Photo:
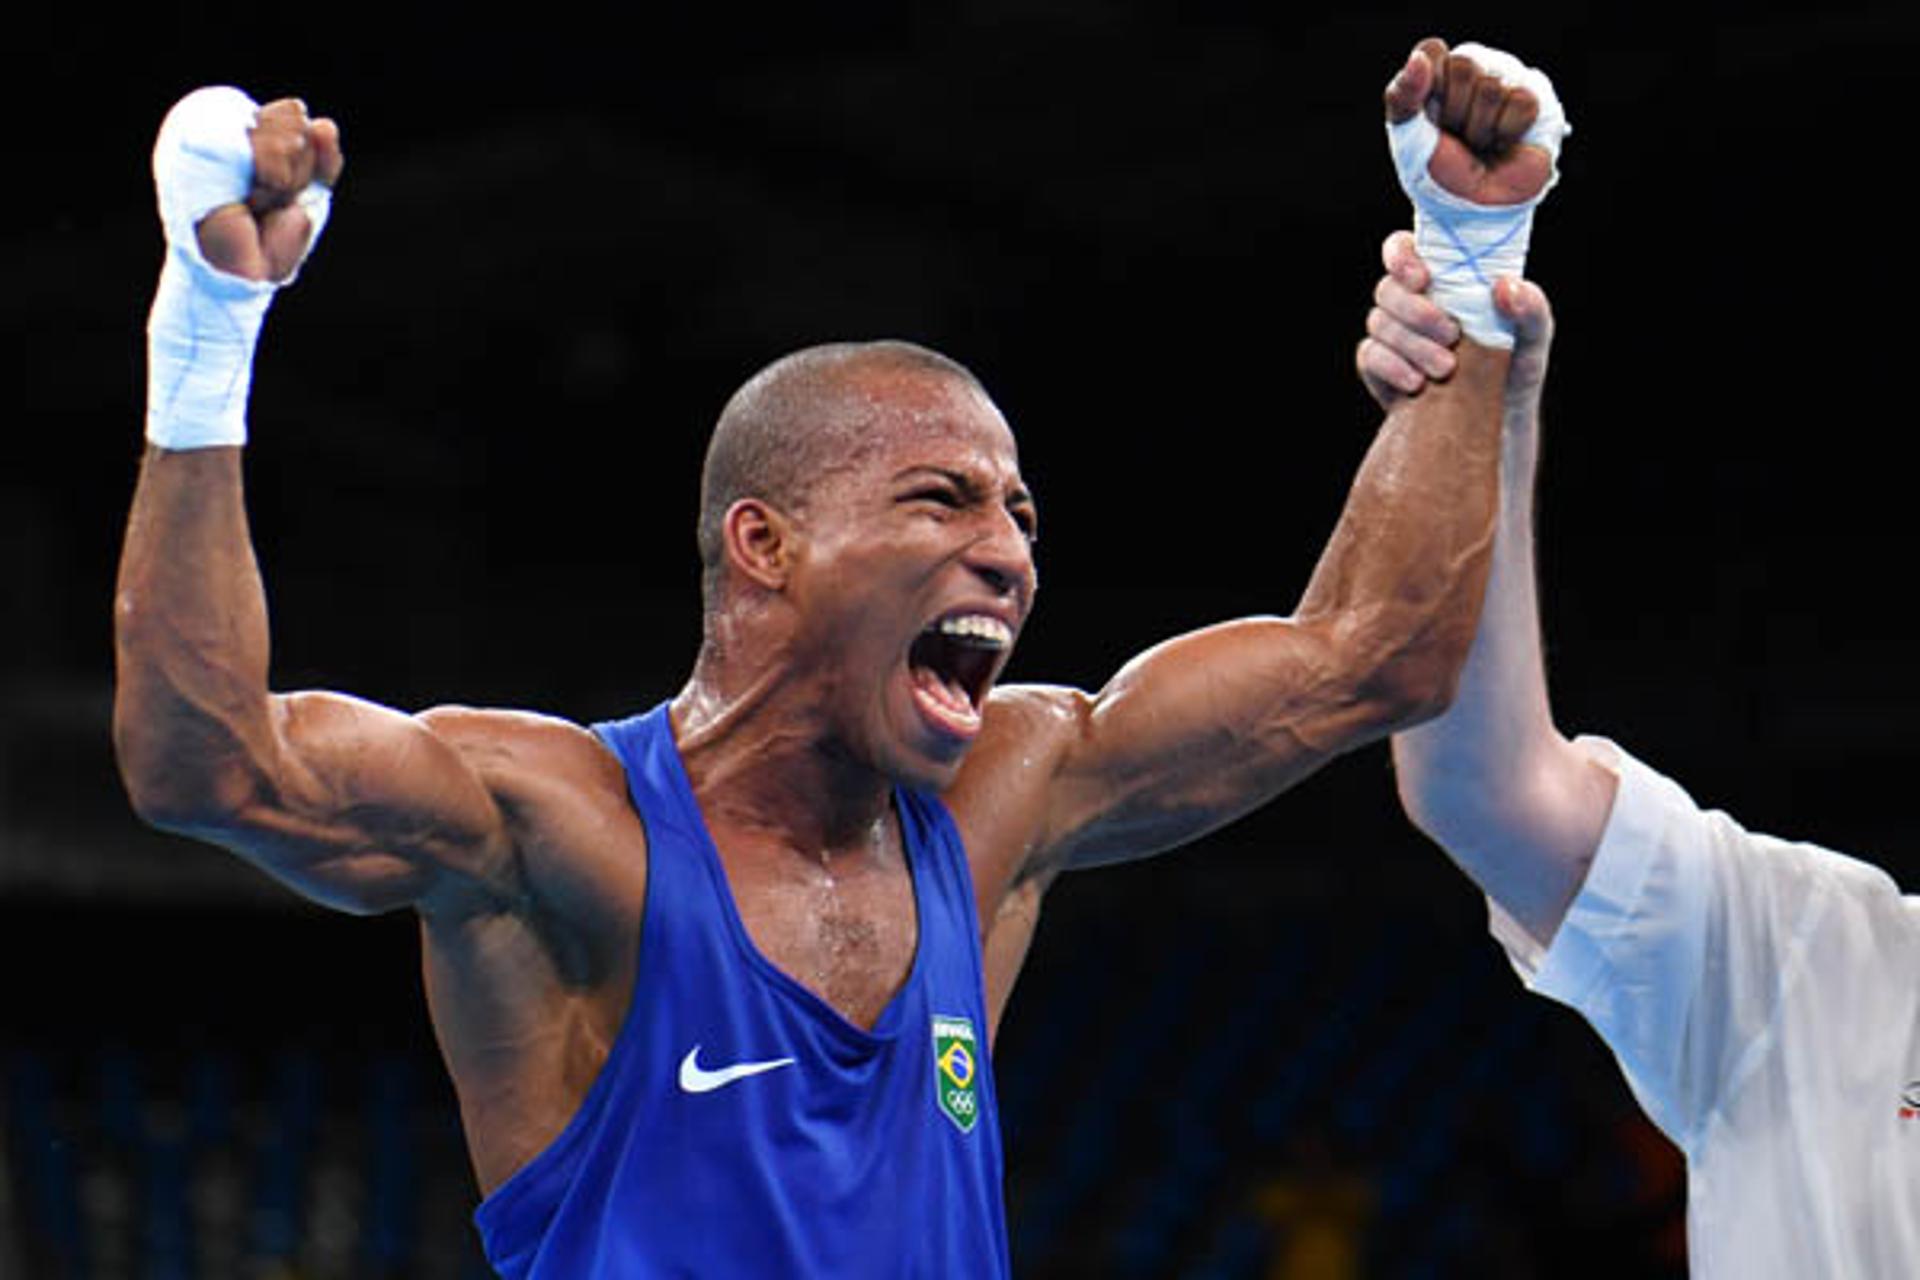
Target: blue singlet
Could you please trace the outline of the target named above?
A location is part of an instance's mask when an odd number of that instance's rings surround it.
[[[559,1280],[669,1277],[977,1280],[1008,1276],[1001,1146],[987,1046],[978,918],[965,851],[945,806],[933,796],[896,788],[896,803],[918,910],[918,947],[911,972],[870,1033],[860,1029],[765,958],[750,941],[684,771],[664,704],[643,715],[594,727],[622,761],[648,840],[648,880],[636,984],[626,1021],[595,1083],[561,1135],[482,1203],[475,1216],[489,1259],[503,1276]]]

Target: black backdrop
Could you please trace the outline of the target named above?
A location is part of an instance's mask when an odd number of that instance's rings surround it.
[[[1751,824],[1861,852],[1910,879],[1915,851],[1904,786],[1915,705],[1908,640],[1914,291],[1900,126],[1911,112],[1918,22],[1893,7],[1626,23],[1605,6],[1423,8],[1374,4],[1287,18],[1270,6],[972,2],[947,5],[715,6],[673,15],[524,7],[499,20],[456,6],[270,13],[186,3],[113,19],[74,10],[13,45],[0,240],[8,377],[0,500],[5,616],[0,639],[0,947],[8,990],[0,1039],[135,1025],[231,1033],[298,1021],[424,1041],[407,922],[324,918],[211,853],[137,830],[116,790],[105,740],[113,561],[137,455],[144,313],[159,255],[145,155],[165,106],[195,83],[236,81],[262,99],[295,92],[342,122],[349,162],[326,241],[269,321],[256,381],[250,496],[275,619],[275,682],[340,688],[408,708],[446,701],[529,706],[584,720],[644,705],[678,687],[697,639],[693,488],[706,428],[731,387],[770,357],[820,339],[898,334],[972,364],[1013,421],[1044,516],[1040,608],[1009,676],[1097,685],[1133,652],[1175,631],[1245,612],[1287,610],[1305,580],[1375,416],[1349,371],[1382,236],[1405,219],[1381,143],[1377,91],[1412,41],[1427,32],[1504,44],[1553,72],[1574,123],[1561,186],[1538,217],[1531,269],[1560,311],[1542,494],[1542,553],[1552,681],[1563,725],[1611,734]],[[1346,761],[1185,859],[1101,874],[1103,908],[1151,919],[1173,885],[1197,911],[1412,903],[1473,925],[1478,904],[1395,813],[1383,750]]]

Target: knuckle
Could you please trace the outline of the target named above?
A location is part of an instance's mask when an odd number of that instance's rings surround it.
[[[1414,328],[1420,328],[1431,304],[1422,295],[1397,286],[1387,298],[1384,308],[1394,318],[1404,324]]]

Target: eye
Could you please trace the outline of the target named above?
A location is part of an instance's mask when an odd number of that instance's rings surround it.
[[[912,502],[925,501],[950,509],[957,509],[963,504],[959,494],[948,488],[936,486],[910,492],[904,496],[903,501]]]
[[[1016,507],[1009,510],[1010,516],[1025,539],[1030,543],[1036,543],[1038,539],[1036,514],[1030,509],[1025,507]]]

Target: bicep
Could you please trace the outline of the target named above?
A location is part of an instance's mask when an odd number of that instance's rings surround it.
[[[269,749],[248,771],[238,793],[210,821],[188,825],[189,832],[229,848],[302,894],[325,905],[363,914],[425,903],[434,898],[499,888],[509,861],[504,819],[477,770],[435,727],[435,715],[413,716],[344,695],[308,691],[271,698]]]
[[[1251,618],[1203,629],[1155,647],[1129,663],[1100,693],[1082,701],[1070,747],[1062,753],[1049,825],[1052,842],[1071,866],[1144,857],[1199,837],[1279,794],[1337,755],[1388,733],[1400,709],[1393,689],[1371,687],[1332,624],[1309,625],[1282,618]]]

